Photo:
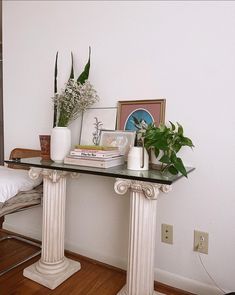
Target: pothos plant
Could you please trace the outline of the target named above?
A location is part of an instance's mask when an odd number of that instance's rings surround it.
[[[81,114],[82,117],[84,111],[90,106],[94,103],[99,100],[99,98],[95,90],[88,80],[90,68],[90,61],[91,49],[89,46],[89,56],[88,61],[84,68],[84,69],[76,80],[74,76],[73,55],[71,52],[71,60],[72,62],[70,76],[65,86],[65,89],[62,90],[61,94],[58,93],[57,85],[58,65],[57,66],[58,58],[58,52],[57,52],[55,61],[54,84],[54,112],[53,127],[57,126],[60,127],[66,127]]]
[[[191,139],[184,136],[184,131],[182,126],[178,123],[174,124],[170,122],[170,126],[169,127],[164,124],[160,124],[158,127],[154,124],[150,124],[142,133],[142,139],[144,146],[147,150],[153,149],[156,157],[160,157],[159,160],[162,164],[160,170],[163,172],[168,171],[172,174],[176,175],[176,174],[180,173],[187,178],[187,172],[183,162],[181,158],[177,156],[177,154],[183,146],[187,146],[193,148],[194,146]]]

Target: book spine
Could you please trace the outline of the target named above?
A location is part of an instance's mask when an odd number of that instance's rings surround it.
[[[65,164],[78,165],[92,167],[102,168],[104,167],[104,163],[102,162],[93,162],[91,163],[87,161],[87,162],[80,161],[80,159],[65,157],[64,162]]]
[[[91,167],[104,168],[108,168],[114,166],[120,165],[124,163],[124,158],[122,157],[119,158],[111,161],[107,161],[97,160],[92,159],[88,160],[79,158],[75,158],[67,156],[67,157],[64,158],[64,162],[65,164],[78,165]]]
[[[79,160],[87,161],[89,160],[93,162],[106,162],[118,159],[118,158],[123,157],[119,155],[110,157],[97,157],[83,156],[71,155],[67,155],[67,158],[73,159],[78,161]]]
[[[114,152],[119,151],[119,148],[117,147],[109,147],[111,148],[101,149],[81,149],[77,148],[73,149],[73,151],[78,152],[104,152],[102,153],[107,152]]]
[[[86,157],[103,158],[108,158],[116,156],[120,155],[119,154],[119,152],[112,153],[108,153],[92,152],[83,152],[71,151],[70,154],[71,156]]]

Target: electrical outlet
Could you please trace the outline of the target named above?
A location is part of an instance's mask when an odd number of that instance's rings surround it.
[[[165,243],[172,244],[173,244],[173,225],[163,224],[161,226],[161,241]]]
[[[208,250],[209,234],[207,232],[203,232],[194,230],[194,251],[200,252],[201,253],[208,254]]]

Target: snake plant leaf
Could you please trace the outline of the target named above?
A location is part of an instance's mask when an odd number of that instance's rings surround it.
[[[58,68],[57,64],[58,62],[58,52],[57,50],[55,62],[54,77],[54,92],[56,95],[57,91],[57,82]]]
[[[71,71],[69,79],[74,79],[74,73],[73,60],[73,54],[71,51]]]
[[[57,94],[57,82],[58,68],[58,64],[57,66],[58,60],[58,52],[57,50],[55,62],[54,77],[54,94]],[[57,108],[56,104],[54,104],[54,108],[53,123],[53,127],[57,126],[56,125],[57,117]]]
[[[90,46],[89,49],[89,56],[87,64],[85,66],[83,71],[77,79],[78,84],[80,82],[82,84],[84,84],[85,80],[87,80],[89,76],[90,64],[91,48]]]

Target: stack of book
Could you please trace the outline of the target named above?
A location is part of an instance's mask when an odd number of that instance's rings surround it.
[[[116,147],[94,146],[76,146],[75,149],[71,150],[69,155],[67,155],[64,159],[64,163],[66,164],[86,166],[93,167],[104,168],[108,168],[124,164],[124,156],[120,154],[119,149]]]

